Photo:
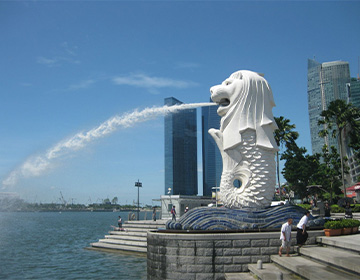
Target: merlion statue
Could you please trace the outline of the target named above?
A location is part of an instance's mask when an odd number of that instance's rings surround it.
[[[213,86],[210,90],[212,100],[219,105],[217,112],[221,117],[220,130],[210,129],[209,132],[214,139],[222,155],[223,165],[220,187],[220,199],[224,206],[231,208],[263,208],[271,205],[276,183],[276,171],[275,154],[278,149],[273,133],[277,126],[272,113],[272,109],[275,105],[271,89],[266,80],[258,73],[242,70],[234,73],[220,85]],[[234,185],[234,181],[242,183],[239,188]]]

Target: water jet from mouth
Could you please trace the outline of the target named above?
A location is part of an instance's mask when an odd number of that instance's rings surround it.
[[[71,153],[82,149],[95,140],[107,136],[121,128],[129,128],[139,123],[154,119],[160,116],[176,113],[183,110],[194,109],[200,107],[213,106],[218,105],[215,103],[193,103],[189,104],[183,104],[168,106],[146,108],[140,111],[136,109],[132,112],[121,115],[116,115],[110,118],[98,126],[85,132],[80,132],[69,138],[61,141],[57,144],[49,149],[43,155],[34,156],[22,163],[20,167],[12,171],[2,182],[2,189],[15,185],[20,178],[40,176],[52,167],[56,159],[60,159]]]

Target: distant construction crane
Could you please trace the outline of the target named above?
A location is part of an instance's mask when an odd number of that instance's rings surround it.
[[[60,199],[63,205],[66,206],[67,204],[67,203],[63,196],[61,190],[60,192],[61,198]]]

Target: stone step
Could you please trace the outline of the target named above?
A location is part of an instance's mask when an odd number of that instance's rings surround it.
[[[359,276],[345,272],[346,271],[338,270],[333,268],[328,265],[322,264],[301,256],[282,257],[275,255],[271,256],[271,260],[275,263],[297,274],[306,279],[317,280],[331,279],[342,280],[352,280],[359,279]]]
[[[125,224],[142,224],[155,225],[162,226],[160,225],[165,225],[167,221],[168,220],[165,219],[161,220],[156,220],[158,221],[148,220],[132,221],[125,221]]]
[[[317,242],[326,245],[335,247],[354,251],[359,253],[360,255],[360,233],[355,234],[338,236],[327,237],[325,236],[318,236],[316,239]]]
[[[149,228],[137,227],[129,227],[125,226],[127,227],[124,226],[125,231],[130,232],[128,231],[135,232],[147,232],[151,230],[156,230],[154,229]],[[117,231],[120,232],[124,232],[122,231]]]
[[[109,235],[105,235],[105,239],[101,239],[97,242],[91,244],[92,248],[109,249],[118,250],[122,250],[136,252],[147,252],[147,232],[153,230],[160,228],[164,228],[167,220],[160,220],[156,221],[148,220],[142,220],[140,221],[127,221],[123,223],[124,230],[120,231],[112,230],[114,231],[109,231]]]
[[[111,239],[101,239],[97,242],[102,243],[112,244],[121,245],[131,246],[142,247],[147,247],[147,242],[141,241],[129,241],[125,240]]]
[[[256,275],[259,279],[264,280],[276,280],[280,279],[285,280],[298,280],[303,279],[293,274],[293,273],[286,269],[284,269],[272,263],[263,263],[263,268],[261,269],[257,268],[257,264],[250,264],[249,263],[248,268],[252,274]]]
[[[146,237],[147,235],[147,231],[140,231],[142,232],[136,231],[138,232],[130,231],[109,231],[110,236],[111,235],[118,236],[133,236]]]
[[[225,273],[225,280],[254,280],[257,279],[253,277],[250,273],[246,272],[243,272],[239,273]]]
[[[108,239],[114,239],[125,240],[142,241],[147,241],[147,238],[145,234],[145,236],[141,236],[127,235],[105,235],[105,238]]]
[[[117,250],[128,251],[143,253],[145,253],[147,252],[147,248],[141,247],[128,246],[113,244],[106,243],[100,242],[94,242],[96,243],[91,243],[92,248],[107,249]]]
[[[346,250],[329,247],[309,246],[305,246],[307,247],[300,248],[300,254],[310,258],[318,260],[327,264],[334,265],[344,270],[356,273],[360,275],[360,255],[354,252]]]
[[[157,225],[140,224],[139,224],[123,224],[123,228],[128,229],[135,229],[139,228],[151,230],[155,230],[159,228],[159,226]]]

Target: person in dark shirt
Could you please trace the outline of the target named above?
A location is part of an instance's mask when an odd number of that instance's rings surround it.
[[[350,218],[349,219],[353,217],[352,212],[352,210],[349,202],[347,202],[345,208],[345,219],[346,219]]]
[[[325,209],[324,207],[325,212],[324,214],[325,218],[330,218],[331,216],[331,209],[328,203],[326,201],[325,205]]]

